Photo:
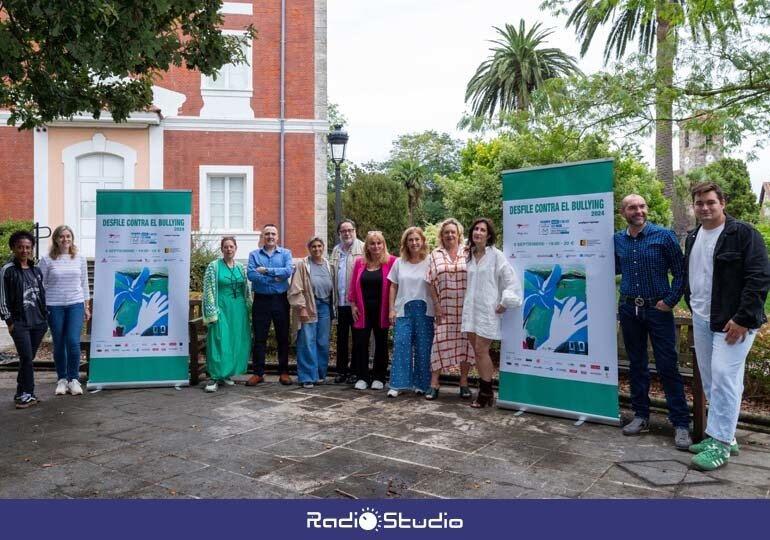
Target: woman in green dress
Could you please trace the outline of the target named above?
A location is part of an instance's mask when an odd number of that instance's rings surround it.
[[[246,371],[250,355],[251,339],[249,316],[251,309],[251,302],[245,268],[234,260],[237,248],[236,238],[229,236],[221,239],[222,258],[211,262],[205,270],[202,302],[204,323],[208,325],[208,331],[206,343],[206,361],[209,381],[205,387],[205,392],[215,392],[220,382],[230,387],[235,384],[231,376],[242,374]]]

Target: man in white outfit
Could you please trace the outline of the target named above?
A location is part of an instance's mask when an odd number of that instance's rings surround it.
[[[720,186],[711,182],[704,182],[692,188],[694,211],[701,225],[688,234],[685,245],[685,267],[687,274],[685,298],[692,311],[695,348],[704,391],[709,404],[706,432],[707,438],[689,447],[689,451],[696,454],[692,459],[692,466],[698,470],[711,471],[727,464],[729,456],[739,454],[739,447],[734,438],[742,400],[745,361],[759,327],[767,321],[764,311],[764,306],[770,285],[770,265],[764,240],[754,227],[724,214],[725,198]]]

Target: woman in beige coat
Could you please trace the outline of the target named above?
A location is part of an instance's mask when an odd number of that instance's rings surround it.
[[[296,335],[298,382],[305,388],[310,388],[325,381],[328,364],[331,321],[335,305],[334,290],[329,263],[324,256],[325,250],[324,241],[315,236],[307,244],[309,256],[297,263],[294,275],[288,293],[288,298],[292,311],[292,327],[298,331]]]

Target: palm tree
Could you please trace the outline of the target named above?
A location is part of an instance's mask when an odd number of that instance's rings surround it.
[[[517,28],[507,23],[504,28],[494,27],[501,37],[490,42],[497,46],[490,48],[492,55],[480,64],[467,86],[465,98],[466,103],[471,99],[473,115],[492,119],[496,112],[522,111],[529,107],[531,92],[542,85],[547,79],[581,73],[577,67],[575,58],[556,48],[543,48],[542,45],[553,30],[540,30],[541,24],[537,23],[527,30],[523,18]]]
[[[393,165],[393,178],[402,184],[407,191],[409,219],[410,226],[416,225],[416,212],[421,205],[424,192],[424,184],[425,172],[419,163],[411,160],[399,161]]]
[[[597,29],[611,21],[611,28],[604,49],[605,65],[613,58],[619,60],[625,55],[628,44],[638,38],[638,52],[648,56],[655,54],[656,85],[655,92],[655,166],[657,179],[663,183],[665,195],[672,200],[675,195],[673,172],[672,128],[673,120],[673,98],[670,90],[672,86],[675,60],[678,48],[677,28],[687,25],[694,40],[703,39],[710,43],[714,34],[719,35],[730,25],[737,29],[738,22],[733,2],[724,0],[708,4],[703,0],[624,0],[613,2],[590,0],[579,0],[568,19],[567,27],[574,26],[577,36],[581,41],[581,56],[585,55]],[[687,219],[682,204],[673,204],[675,230],[682,233],[687,224]]]

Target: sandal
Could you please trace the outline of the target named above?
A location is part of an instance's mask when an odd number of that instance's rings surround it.
[[[425,394],[425,399],[428,400],[435,400],[438,398],[439,392],[439,388],[430,387],[428,391]]]
[[[472,397],[472,393],[469,387],[467,386],[460,386],[460,390],[459,395],[460,399],[468,399]]]
[[[475,400],[471,404],[471,408],[483,408],[487,406],[493,406],[495,399],[494,392],[491,381],[486,381],[480,380],[480,388]]]

